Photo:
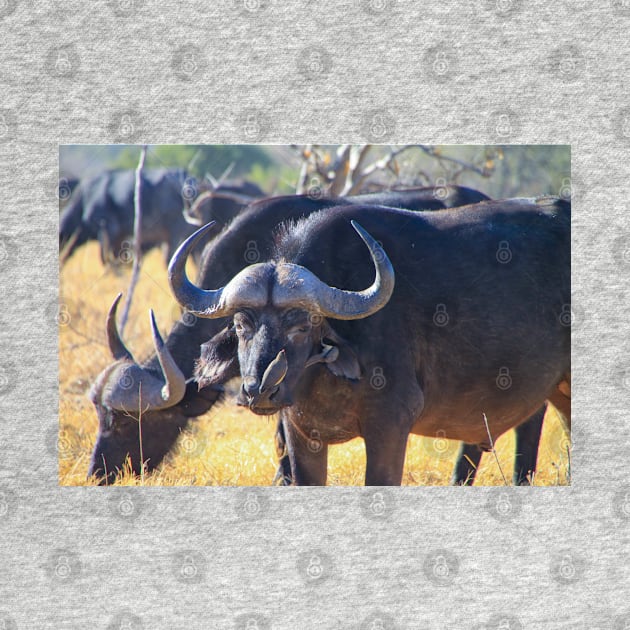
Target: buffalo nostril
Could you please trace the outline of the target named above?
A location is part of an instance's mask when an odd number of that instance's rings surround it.
[[[259,385],[259,381],[255,377],[249,376],[243,379],[242,389],[245,394],[248,398],[252,398],[258,391]]]

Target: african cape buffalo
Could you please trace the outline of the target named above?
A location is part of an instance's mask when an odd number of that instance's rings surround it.
[[[148,471],[154,469],[171,449],[190,418],[205,413],[221,395],[219,387],[197,389],[197,384],[192,379],[194,363],[199,359],[201,345],[220,331],[224,324],[220,321],[197,318],[192,321],[187,313],[176,323],[164,343],[187,382],[185,395],[179,402],[169,401],[169,406],[146,409],[143,415],[142,454],[140,458],[139,409],[129,390],[142,386],[143,390],[164,379],[158,356],[152,356],[134,371],[134,381],[129,380],[129,356],[122,356],[118,349],[122,342],[116,341],[115,313],[108,318],[108,339],[113,340],[112,355],[115,361],[100,374],[90,393],[100,422],[88,474],[101,478],[103,482],[112,482],[128,458],[134,473],[140,474],[143,460]],[[352,203],[352,199],[315,199],[308,196],[284,196],[254,202],[231,222],[205,249],[198,276],[200,286],[215,286],[228,280],[249,263],[269,257],[274,245],[273,230],[284,221],[295,221],[322,209]],[[403,203],[416,209],[436,199],[433,189],[422,188],[411,192],[397,191],[390,200],[392,204]],[[383,201],[388,193],[376,193],[361,197]],[[438,201],[436,207],[444,207],[443,201]]]
[[[240,372],[243,381],[238,401],[261,416],[280,412],[286,436],[293,479],[299,485],[325,485],[328,445],[363,436],[367,452],[366,485],[399,485],[409,432],[449,438],[488,447],[484,414],[494,438],[525,421],[548,400],[570,419],[570,334],[561,317],[570,301],[570,205],[560,199],[498,201],[436,213],[413,213],[373,207],[349,207],[310,216],[281,235],[273,256],[236,274],[222,289],[200,290],[187,280],[184,269],[187,254],[208,230],[203,228],[181,246],[168,267],[171,286],[178,301],[200,318],[230,318],[223,330],[204,346],[207,360],[199,377],[206,385],[222,383]],[[440,326],[433,317],[438,304],[446,305],[452,319]],[[321,449],[309,449],[310,437],[316,433]]]

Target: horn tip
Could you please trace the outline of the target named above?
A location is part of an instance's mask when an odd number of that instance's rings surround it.
[[[155,314],[153,309],[149,309],[150,319],[151,328],[153,337],[156,344],[160,347],[163,345],[163,340],[160,334],[156,321]]]

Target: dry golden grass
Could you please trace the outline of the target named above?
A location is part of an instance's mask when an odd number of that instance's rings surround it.
[[[117,292],[126,292],[129,281],[129,271],[117,274],[100,266],[97,244],[91,244],[80,249],[60,273],[61,302],[68,307],[60,312],[59,357],[60,417],[59,480],[61,485],[89,485],[95,482],[86,480],[89,459],[97,431],[96,414],[86,394],[92,381],[112,360],[107,347],[104,324],[107,311]],[[234,405],[228,400],[192,424],[191,429],[181,438],[177,449],[159,469],[139,479],[129,474],[120,474],[119,483],[125,485],[269,485],[277,469],[274,444],[275,418],[266,420]],[[125,334],[125,342],[139,361],[152,351],[147,310],[153,307],[161,332],[166,333],[179,316],[179,310],[169,292],[163,258],[159,252],[153,252],[145,258]],[[404,485],[448,485],[459,446],[456,442],[411,436],[409,443],[403,481]],[[538,461],[537,485],[566,485],[569,481],[568,441],[555,410],[550,410],[546,417]],[[365,466],[365,454],[362,440],[357,440],[330,448],[328,485],[362,485]],[[512,430],[497,440],[496,451],[503,473],[511,480],[515,437]],[[493,453],[484,454],[475,485],[503,485],[503,480]]]

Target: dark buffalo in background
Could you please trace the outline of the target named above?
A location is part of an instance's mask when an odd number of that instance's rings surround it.
[[[187,197],[184,201],[184,216],[190,224],[200,226],[215,220],[219,230],[228,224],[249,204],[266,196],[264,192],[254,183],[245,181],[228,181],[220,183],[208,190],[204,190],[192,202]]]
[[[98,240],[101,247],[101,259],[103,263],[117,264],[130,262],[132,254],[134,221],[135,170],[109,170],[93,177],[82,180],[60,217],[59,244],[63,264],[83,244],[92,240]],[[142,249],[145,253],[155,247],[164,247],[167,263],[179,244],[197,228],[186,220],[183,212],[186,201],[196,195],[196,181],[182,169],[147,169],[142,172],[141,200],[142,220]],[[254,185],[243,184],[244,189],[260,193],[260,189]],[[238,192],[237,185],[230,185],[230,190]],[[239,203],[238,210],[242,209],[244,203]]]
[[[494,439],[525,421],[549,400],[569,419],[570,411],[570,332],[559,316],[570,302],[570,204],[559,199],[505,200],[436,213],[413,213],[373,207],[352,207],[317,213],[287,229],[271,257],[240,272],[220,289],[200,291],[186,279],[184,267],[189,250],[204,236],[204,228],[180,247],[169,268],[170,285],[178,301],[199,317],[229,318],[224,329],[206,344],[198,378],[203,385],[219,384],[240,373],[243,384],[237,401],[261,416],[280,412],[288,447],[292,476],[297,485],[325,485],[328,446],[361,436],[366,442],[368,485],[399,485],[409,433],[439,435],[488,448],[489,442],[483,418],[485,413]],[[450,304],[452,319],[448,326],[435,325],[435,305]],[[514,252],[508,261],[496,254],[507,242]],[[510,386],[502,387],[496,377],[509,368]],[[316,434],[323,448],[309,449],[309,437]]]

